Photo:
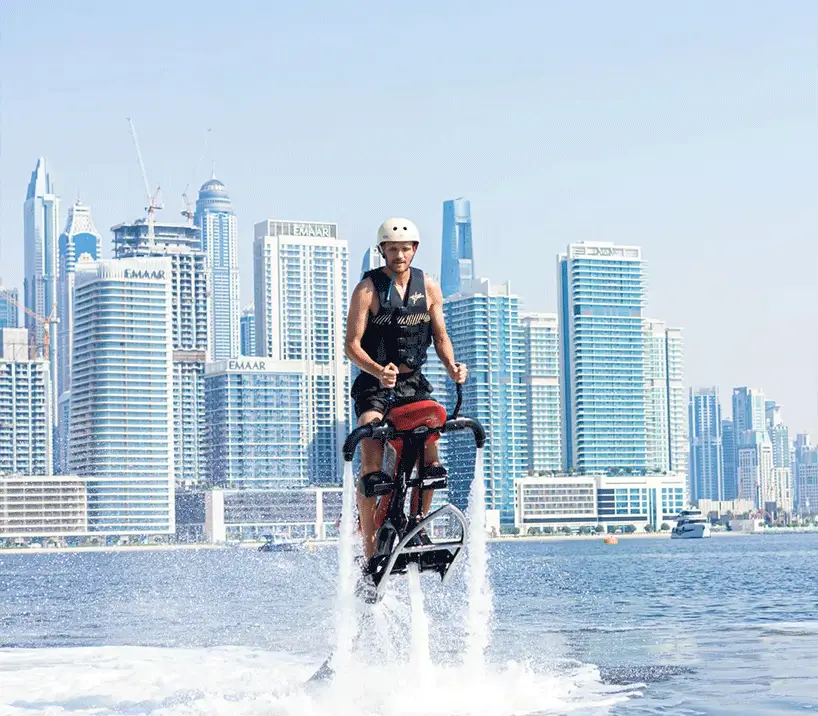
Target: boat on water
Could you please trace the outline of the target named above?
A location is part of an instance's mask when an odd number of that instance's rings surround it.
[[[676,525],[671,532],[671,539],[694,539],[710,537],[711,535],[710,525],[702,515],[701,511],[696,509],[691,509],[687,510],[682,510],[676,519],[677,521]]]
[[[267,534],[263,536],[266,542],[258,548],[260,552],[291,552],[300,551],[303,546],[303,541],[277,535]]]

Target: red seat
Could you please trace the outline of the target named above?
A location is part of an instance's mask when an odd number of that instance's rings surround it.
[[[439,428],[445,423],[447,416],[446,409],[438,402],[431,400],[422,400],[395,407],[388,412],[387,419],[399,430],[411,430],[422,425],[432,428]],[[439,439],[439,434],[435,434],[428,439],[435,441]]]

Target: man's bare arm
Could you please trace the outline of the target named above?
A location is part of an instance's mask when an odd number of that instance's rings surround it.
[[[368,322],[368,317],[375,293],[374,287],[368,278],[358,284],[354,290],[351,298],[347,321],[345,344],[345,352],[350,361],[363,371],[380,379],[383,375],[384,367],[372,360],[362,348],[361,341]]]

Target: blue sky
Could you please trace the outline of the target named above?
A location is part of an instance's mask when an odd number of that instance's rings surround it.
[[[208,171],[193,177],[206,128],[211,128],[209,157],[233,198],[239,222],[243,301],[252,296],[252,225],[270,217],[337,221],[350,244],[354,268],[386,215],[415,218],[425,241],[416,265],[438,273],[442,200],[462,195],[471,199],[477,271],[499,283],[509,279],[528,310],[556,310],[556,255],[570,242],[586,239],[639,244],[648,260],[648,314],[685,328],[687,383],[720,386],[726,410],[732,385],[755,385],[782,404],[785,418],[795,430],[818,430],[818,342],[816,338],[818,187],[818,4],[808,0],[776,2],[482,2],[247,2],[108,2],[40,0],[0,5],[2,108],[0,273],[5,284],[22,285],[22,204],[28,179],[39,155],[47,156],[63,202],[63,217],[76,195],[89,204],[109,251],[111,225],[143,214],[144,190],[126,119],[134,118],[151,183],[163,187],[164,219],[181,219],[183,187],[205,181]]]

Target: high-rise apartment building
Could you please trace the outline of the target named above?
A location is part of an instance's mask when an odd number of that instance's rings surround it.
[[[307,375],[303,361],[277,361],[267,358],[243,358],[207,364],[206,380],[208,479],[211,484],[221,487],[242,489],[307,487],[309,483],[310,451]]]
[[[525,351],[525,380],[527,404],[528,442],[528,471],[560,471],[562,462],[560,442],[561,430],[560,424],[559,351],[558,314],[540,313],[521,314]]]
[[[350,368],[344,350],[346,312],[348,307],[348,243],[338,237],[338,227],[335,223],[268,220],[255,225],[254,268],[256,356],[288,361],[303,361],[307,388],[306,412],[309,417],[309,473],[311,483],[339,483],[342,475],[341,447],[350,426]]]
[[[603,473],[612,469],[639,471],[648,467],[645,420],[644,361],[642,314],[644,303],[644,267],[640,248],[609,243],[584,242],[571,245],[558,259],[559,297],[560,379],[563,432],[562,443],[564,468],[588,474]]]
[[[527,392],[524,381],[526,366],[525,338],[519,315],[519,299],[511,291],[509,284],[494,286],[486,279],[479,279],[444,301],[444,313],[448,332],[457,358],[468,366],[469,378],[464,387],[462,413],[479,421],[487,431],[483,475],[486,485],[486,509],[499,511],[501,524],[508,527],[514,523],[514,479],[525,475],[528,468],[528,435],[526,423]],[[475,470],[476,449],[471,434],[448,434],[447,468],[449,473],[449,495],[452,502],[463,510],[467,507]]]
[[[74,343],[69,448],[69,466],[72,473],[87,478],[88,531],[111,533],[169,533],[174,531],[174,458],[173,263],[170,257],[77,262],[74,292]]]
[[[690,469],[691,500],[695,502],[701,499],[719,501],[726,500],[723,457],[723,421],[721,415],[721,407],[716,387],[695,389],[691,388],[689,393]]]
[[[48,362],[42,358],[30,358],[28,330],[21,328],[0,328],[0,474],[14,474],[47,476],[53,474],[52,437],[53,430],[50,398],[50,374]]]
[[[209,351],[209,302],[208,298],[209,284],[206,253],[199,248],[199,230],[194,226],[160,222],[154,224],[152,237],[146,222],[139,220],[131,224],[121,224],[113,227],[115,258],[169,257],[171,264],[172,327],[175,463],[174,471],[178,485],[191,486],[204,479],[206,470],[204,370]]]

